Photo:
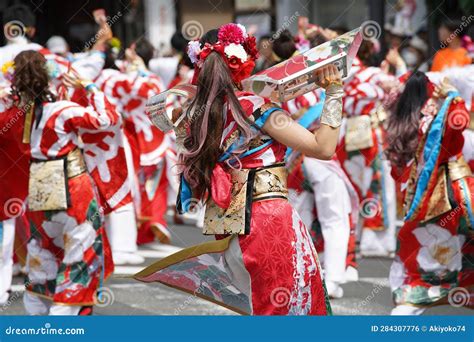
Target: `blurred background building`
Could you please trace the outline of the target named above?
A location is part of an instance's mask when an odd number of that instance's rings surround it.
[[[91,13],[93,9],[104,8],[110,17],[118,17],[113,23],[114,34],[126,44],[143,35],[150,39],[160,53],[164,54],[169,49],[170,39],[173,33],[186,27],[189,29],[205,31],[231,21],[255,26],[257,36],[269,34],[285,27],[296,33],[298,16],[307,16],[312,23],[327,27],[349,30],[358,26],[366,20],[374,20],[384,29],[382,35],[391,30],[407,37],[417,33],[425,37],[429,43],[435,49],[439,47],[436,34],[437,23],[445,17],[452,15],[469,17],[474,14],[474,0],[447,0],[443,1],[429,0],[81,0],[75,1],[53,0],[1,0],[0,5],[0,15],[8,5],[21,2],[31,6],[37,16],[37,33],[34,40],[43,44],[52,35],[62,35],[68,42],[72,51],[81,51],[86,41],[94,34],[94,23]]]

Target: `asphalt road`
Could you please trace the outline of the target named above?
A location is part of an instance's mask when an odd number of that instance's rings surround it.
[[[158,284],[147,284],[138,282],[128,277],[155,261],[184,247],[196,244],[210,238],[203,236],[198,228],[186,225],[172,225],[170,229],[172,233],[172,245],[163,245],[155,243],[140,247],[139,253],[146,258],[145,264],[136,266],[116,266],[116,273],[106,284],[104,304],[94,309],[94,315],[233,315],[233,312],[206,301]],[[388,315],[392,308],[391,295],[388,280],[388,276],[391,260],[380,258],[368,258],[359,260],[360,264],[359,269],[360,281],[343,285],[344,295],[343,299],[331,300],[334,315]],[[22,285],[23,277],[15,277],[12,295],[8,304],[0,308],[0,315],[25,315],[22,297],[24,290]],[[425,311],[425,315],[472,315],[472,310],[445,305]]]

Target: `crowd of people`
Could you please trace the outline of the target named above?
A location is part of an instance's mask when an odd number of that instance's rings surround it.
[[[87,52],[71,53],[63,37],[52,36],[44,47],[31,41],[35,32],[35,16],[26,5],[14,5],[4,12],[5,33],[12,22],[21,22],[26,29],[23,35],[9,36],[7,44],[0,48],[0,151],[1,217],[0,304],[8,302],[13,274],[25,272],[24,308],[31,315],[89,315],[100,295],[100,289],[117,265],[144,263],[136,246],[152,242],[170,243],[169,220],[179,223],[192,217],[195,224],[217,240],[192,247],[157,262],[135,276],[139,281],[161,282],[212,301],[240,313],[260,315],[305,314],[331,314],[330,300],[344,297],[342,284],[358,280],[358,257],[393,257],[389,278],[395,306],[391,314],[420,314],[432,305],[445,304],[453,290],[464,289],[470,300],[474,287],[473,208],[474,130],[469,121],[474,108],[474,72],[471,41],[465,39],[456,20],[448,20],[439,27],[439,38],[443,46],[430,61],[427,44],[421,36],[404,37],[389,31],[383,45],[376,38],[364,39],[345,80],[333,64],[316,71],[317,89],[280,104],[242,89],[242,80],[332,39],[349,30],[324,28],[302,21],[296,36],[286,29],[255,40],[249,27],[228,23],[189,42],[179,31],[171,38],[172,54],[157,58],[153,45],[142,36],[125,48],[114,35],[102,11],[95,12],[98,33]],[[145,109],[148,98],[171,88],[186,93],[186,101],[176,97],[164,104],[175,129],[165,132],[151,122]],[[307,114],[319,107],[319,114],[308,120]]]

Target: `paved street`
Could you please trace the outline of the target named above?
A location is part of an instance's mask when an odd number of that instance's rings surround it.
[[[144,265],[134,266],[116,266],[116,273],[106,284],[105,300],[104,306],[96,308],[93,314],[100,315],[233,315],[233,312],[201,299],[177,291],[162,285],[141,283],[126,277],[139,271],[145,266],[178,250],[183,247],[198,243],[211,238],[202,236],[199,229],[191,226],[181,225],[175,225],[170,228],[172,232],[173,245],[162,245],[155,243],[140,247],[140,253],[146,260]],[[343,285],[345,293],[344,298],[331,301],[334,315],[388,315],[392,307],[391,296],[388,281],[388,274],[391,261],[389,259],[374,258],[360,260],[360,282]],[[0,314],[13,315],[25,315],[22,299],[23,289],[21,277],[15,277],[14,282],[14,288],[9,304],[0,309]],[[447,305],[430,309],[426,314],[433,315],[471,315],[472,311],[462,308],[455,308]]]

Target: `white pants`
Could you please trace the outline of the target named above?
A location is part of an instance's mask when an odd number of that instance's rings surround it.
[[[13,258],[14,241],[15,231],[15,217],[4,221],[0,221],[0,225],[2,230],[2,250],[0,262],[0,304],[6,302],[9,296],[7,291],[9,291],[11,287],[12,280]]]
[[[427,308],[413,306],[411,305],[398,305],[391,311],[391,315],[397,316],[400,315],[406,316],[407,315],[421,315],[426,309]]]
[[[136,218],[133,203],[129,203],[117,209],[109,214],[105,216],[105,226],[108,238],[113,252],[137,252],[137,233]]]
[[[349,215],[351,211],[350,198],[344,181],[336,174],[326,167],[324,161],[305,157],[304,160],[304,165],[307,177],[313,186],[314,194],[304,192],[295,199],[294,204],[304,223],[309,228],[314,220],[313,209],[316,204],[318,220],[320,223],[324,241],[324,253],[323,264],[326,281],[341,283],[345,282],[346,261],[350,231]]]
[[[137,224],[134,203],[130,203],[121,207],[106,215],[105,220],[105,228],[113,252],[137,252]],[[140,197],[133,164],[133,159],[130,146],[124,134],[124,147],[128,172],[128,177],[132,191],[132,197],[135,199]]]
[[[179,177],[177,171],[178,170],[177,165],[177,157],[175,153],[171,151],[167,151],[165,155],[166,165],[166,174],[168,182],[167,197],[167,206],[175,206],[176,202],[177,195],[179,188]]]
[[[24,297],[24,305],[25,309],[29,315],[78,315],[81,308],[81,306],[59,305],[54,304],[50,300],[42,298],[33,294],[29,292],[25,292]]]

